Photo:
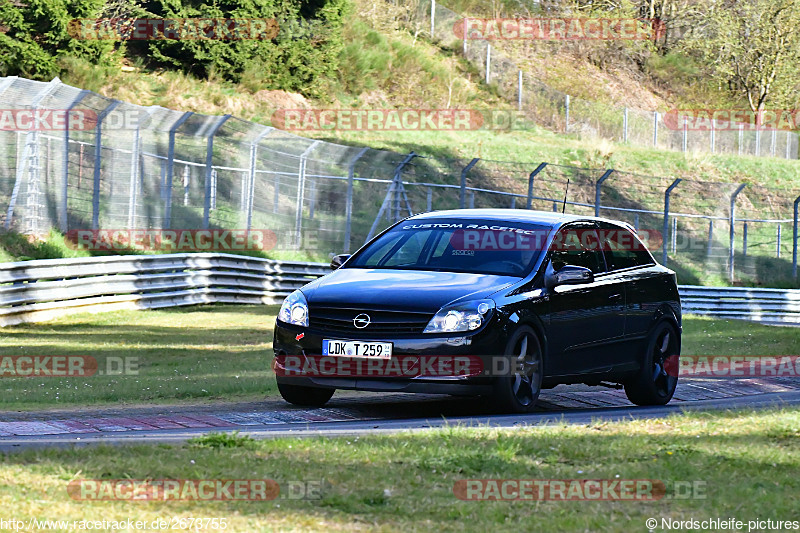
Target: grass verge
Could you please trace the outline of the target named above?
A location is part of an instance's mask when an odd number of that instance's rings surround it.
[[[556,531],[646,531],[645,520],[655,518],[659,524],[653,531],[664,531],[661,519],[681,520],[735,517],[740,520],[798,520],[795,496],[800,487],[799,410],[788,409],[767,411],[684,414],[656,420],[636,420],[617,423],[599,422],[577,426],[562,424],[509,430],[449,428],[422,433],[353,438],[287,439],[261,441],[213,436],[180,446],[136,446],[28,451],[0,456],[0,501],[8,518],[67,520],[151,520],[174,517],[226,517],[228,531],[431,531],[517,531],[521,529]],[[264,502],[159,501],[73,501],[66,490],[72,479],[273,479],[282,489],[276,500]],[[668,496],[656,501],[461,501],[454,496],[453,487],[457,479],[644,479],[664,481]],[[315,499],[290,499],[288,487],[303,483],[321,487]],[[678,492],[678,486],[692,486],[692,490]]]

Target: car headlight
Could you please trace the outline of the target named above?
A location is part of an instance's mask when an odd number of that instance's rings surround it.
[[[478,329],[489,319],[491,312],[495,307],[494,301],[490,299],[484,299],[459,303],[446,306],[438,311],[425,328],[424,333],[444,333],[472,331]]]
[[[308,315],[308,305],[305,297],[300,290],[295,290],[284,300],[278,315],[278,319],[284,322],[300,326],[309,326]]]

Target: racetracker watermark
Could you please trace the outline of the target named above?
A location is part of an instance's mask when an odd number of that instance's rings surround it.
[[[666,128],[680,132],[684,129],[694,131],[736,131],[740,130],[749,131],[794,131],[800,129],[800,110],[776,109],[767,109],[758,111],[729,109],[674,109],[665,113],[663,118]]]
[[[211,40],[272,40],[278,35],[279,27],[277,20],[273,18],[234,19],[218,18],[185,18],[171,19],[149,18],[136,19],[132,18],[109,18],[107,19],[73,19],[68,26],[68,32],[74,39],[89,40]]]
[[[668,481],[645,479],[616,479],[472,479],[458,480],[454,483],[453,492],[458,499],[469,501],[651,501],[666,499],[706,499],[706,482],[698,480],[690,481]]]
[[[193,500],[208,501],[268,501],[276,499],[280,492],[280,485],[272,479],[160,479],[146,480],[124,479],[81,479],[68,482],[67,491],[69,496],[74,500],[115,501],[189,501]]]
[[[0,109],[0,131],[19,131],[23,132],[38,131],[62,131],[66,129],[78,131],[92,130],[96,127],[98,116],[94,110],[87,109]]]
[[[638,251],[658,248],[662,243],[662,233],[658,230],[639,229],[636,233],[638,240],[630,231],[621,229],[609,229],[579,228],[569,229],[556,233],[547,247],[551,229],[530,229],[525,227],[494,225],[453,223],[410,223],[399,226],[399,230],[416,231],[432,229],[454,229],[449,242],[454,251],[543,251],[547,249],[564,251],[582,249],[608,251]]]
[[[467,227],[456,230],[449,241],[454,250],[477,251],[545,251],[547,244],[549,231],[530,230],[519,228],[500,226],[479,227],[475,224],[473,228]],[[611,251],[636,251],[659,247],[662,241],[660,230],[640,230],[637,234],[641,240],[637,239],[628,231],[616,230],[573,229],[557,233],[554,237],[548,249],[562,251],[580,249]]]
[[[278,241],[275,233],[269,230],[224,229],[131,230],[127,229],[84,230],[77,229],[66,232],[65,241],[70,248],[82,250],[112,252],[132,249],[146,251],[175,252],[202,251],[264,251],[273,249]]]
[[[484,19],[478,18],[463,18],[454,23],[453,32],[458,39],[477,40],[545,40],[552,41],[575,40],[656,40],[665,34],[665,26],[660,20],[622,18],[493,18]]]
[[[667,358],[664,368],[668,375],[675,377],[716,378],[741,378],[786,377],[796,378],[800,377],[800,356],[796,355],[768,356],[681,356],[674,355]]]
[[[139,357],[125,357],[111,356],[105,357],[103,361],[104,367],[92,356],[79,355],[61,356],[0,356],[0,377],[88,377],[96,375],[138,375],[139,363]]]
[[[401,378],[424,377],[459,377],[476,376],[484,374],[483,360],[476,356],[397,355],[390,357],[368,357],[312,355],[277,355],[273,363],[273,369],[277,376],[286,377],[394,377]],[[509,365],[505,365],[505,373],[509,374]],[[345,343],[345,341],[331,341]]]
[[[320,131],[335,130],[358,131],[461,131],[482,129],[486,123],[483,111],[471,109],[408,109],[280,109],[275,111],[271,118],[272,124],[278,128],[291,131]]]

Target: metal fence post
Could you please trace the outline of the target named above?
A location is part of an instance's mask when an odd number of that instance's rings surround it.
[[[115,99],[111,104],[98,114],[95,137],[95,152],[93,182],[92,213],[92,229],[95,230],[99,229],[99,218],[100,182],[100,178],[102,158],[102,123],[106,116],[118,106],[121,102]]]
[[[523,91],[523,75],[522,70],[518,70],[518,111],[522,111]]]
[[[709,219],[708,239],[707,244],[707,256],[711,256],[713,244],[713,224],[714,220],[713,219]]]
[[[485,69],[486,67],[485,79],[485,83],[489,86],[491,77],[490,78],[491,58],[491,44],[487,42]]]
[[[604,181],[609,178],[614,171],[614,169],[607,169],[604,173],[596,182],[595,187],[595,217],[599,216],[600,209],[601,191],[601,187]]]
[[[744,127],[743,123],[740,123],[738,127],[738,155],[742,155],[743,151],[744,137]]]
[[[128,210],[128,229],[134,229],[136,216],[136,203],[139,190],[139,186],[142,178],[141,173],[141,128],[143,124],[148,121],[157,108],[157,106],[152,106],[145,111],[146,115],[138,120],[132,147],[131,168],[129,187],[130,194]]]
[[[568,95],[565,95],[565,133],[569,133],[570,105],[570,95],[566,94]]]
[[[462,52],[465,57],[467,56],[467,33],[469,26],[469,22],[468,24],[469,19],[470,18],[466,17],[462,19],[463,21],[464,26],[463,31],[463,46],[462,44],[463,49]]]
[[[735,225],[735,200],[739,193],[745,188],[746,184],[740,184],[730,197],[730,207],[729,230],[729,279],[732,283],[734,280],[734,261],[735,251],[734,247]]]
[[[426,201],[427,212],[433,211],[432,210],[432,188],[428,186],[427,190]]]
[[[542,162],[529,174],[528,185],[528,192],[527,196],[526,209],[532,209],[533,189],[534,178],[546,167],[548,163]]]
[[[777,135],[777,130],[773,129],[771,133],[770,152],[772,157],[775,157],[776,153]]]
[[[791,155],[791,148],[792,132],[788,131],[787,130],[786,137],[786,154],[785,159],[790,159]]]
[[[678,221],[676,216],[672,216],[672,226],[670,238],[671,238],[671,244],[672,252],[674,255],[677,251],[677,235],[678,227],[677,223]]]
[[[781,254],[781,246],[782,228],[781,224],[777,224],[777,237],[776,254],[776,258],[780,258]]]
[[[216,169],[212,169],[210,176],[210,182],[209,195],[210,199],[209,206],[209,211],[217,209],[217,183],[218,173]]]
[[[435,30],[435,16],[436,2],[435,0],[431,0],[431,5],[430,18],[431,18],[430,25],[430,34],[432,40],[434,38]]]
[[[242,192],[246,199],[246,230],[251,230],[254,199],[258,147],[259,143],[275,129],[271,126],[267,126],[251,143],[250,150],[249,182],[246,185],[247,190]]]
[[[653,114],[653,146],[656,147],[658,146],[658,127],[659,115],[658,111],[654,111]]]
[[[743,244],[742,255],[746,257],[747,253],[747,249],[748,229],[748,223],[744,221],[743,226]]]
[[[639,213],[634,213],[634,228],[637,233],[639,229]]]
[[[667,243],[667,239],[669,228],[670,193],[683,180],[679,178],[674,180],[672,184],[666,189],[664,199],[663,233],[662,236],[662,264],[666,267],[668,258]]]
[[[353,207],[354,175],[356,162],[370,149],[366,147],[360,150],[353,158],[348,165],[348,177],[346,199],[346,217],[344,243],[344,253],[349,253],[351,244],[352,211]]]
[[[82,90],[70,105],[66,113],[64,133],[64,148],[62,156],[63,174],[61,186],[61,210],[59,214],[59,223],[60,229],[64,234],[69,230],[68,225],[68,200],[69,178],[69,150],[70,128],[70,116],[73,109],[90,91],[86,90]],[[139,131],[137,127],[136,137],[138,142]]]
[[[372,239],[380,220],[383,216],[393,195],[398,187],[401,180],[402,172],[405,167],[417,154],[412,151],[399,163],[395,170],[394,177],[386,196],[366,238],[365,243]]]
[[[184,192],[183,205],[188,207],[189,203],[189,198],[190,176],[191,172],[189,168],[189,165],[185,165],[183,173],[183,184]]]
[[[466,177],[468,172],[472,168],[479,162],[480,158],[474,158],[463,168],[461,173],[459,205],[461,209],[464,209],[466,204]]]
[[[231,116],[229,113],[219,118],[219,119],[209,132],[207,140],[207,146],[205,166],[205,192],[203,222],[203,228],[208,230],[209,226],[210,211],[212,208],[212,183],[213,147],[215,135],[222,126]],[[216,185],[216,180],[214,180],[214,185]]]
[[[166,200],[167,196],[167,191],[166,193],[167,185],[167,172],[168,162],[161,160],[159,162],[160,167],[159,182],[159,194],[161,199]]]
[[[757,124],[756,133],[755,131],[756,136],[755,145],[754,155],[756,156],[760,156],[761,134],[760,124]]]
[[[624,106],[623,111],[623,143],[627,143],[628,139],[628,121],[629,119],[628,108]]]
[[[168,150],[167,162],[164,168],[165,172],[163,184],[164,190],[165,209],[162,224],[162,229],[171,227],[172,190],[172,186],[174,167],[175,138],[177,129],[190,117],[193,115],[193,112],[186,112],[173,124],[169,131]]]
[[[295,246],[299,247],[301,245],[302,221],[302,213],[305,191],[305,178],[307,157],[322,141],[316,140],[309,145],[301,155],[298,174],[298,181],[295,226]]]
[[[470,200],[469,205],[470,209],[473,209],[475,206],[475,195],[474,191],[470,191]]]
[[[793,206],[793,246],[792,273],[794,278],[797,278],[798,243],[798,213],[800,205],[800,195],[795,200]]]

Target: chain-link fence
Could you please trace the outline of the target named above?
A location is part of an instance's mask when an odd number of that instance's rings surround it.
[[[463,207],[534,209],[604,216],[627,221],[644,235],[657,258],[678,271],[683,283],[739,281],[772,285],[796,283],[799,191],[638,175],[610,169],[583,168],[545,163],[439,158],[347,146],[300,137],[278,129],[227,116],[211,116],[129,104],[64,85],[57,79],[47,83],[12,77],[0,79],[0,224],[7,230],[42,235],[54,228],[65,233],[76,230],[231,229],[272,231],[277,239],[271,257],[290,258],[299,251],[321,259],[334,252],[350,252],[391,223],[412,213]]]
[[[416,31],[426,35],[443,46],[458,52],[469,60],[487,84],[494,85],[502,96],[512,102],[538,125],[556,132],[576,134],[582,137],[599,137],[615,141],[663,149],[776,157],[791,159],[798,159],[798,136],[795,132],[761,127],[757,128],[751,123],[730,120],[710,119],[709,110],[698,110],[690,115],[674,112],[647,111],[580,99],[555,89],[528,75],[502,51],[500,41],[484,39],[465,29],[463,16],[441,5],[435,0],[418,0],[413,16],[404,22]]]

